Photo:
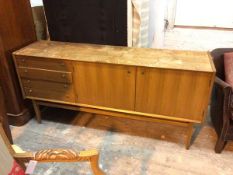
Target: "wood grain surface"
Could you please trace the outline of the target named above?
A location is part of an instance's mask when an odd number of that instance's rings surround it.
[[[135,92],[135,84],[136,68],[134,67],[115,65],[111,65],[95,63],[89,63],[80,62],[76,63],[75,62],[74,81],[75,92],[77,95],[77,103],[87,104],[91,105],[108,107],[113,108],[119,109],[134,110]]]
[[[66,60],[71,60],[89,62],[93,62],[124,65],[135,66],[151,67],[155,68],[176,69],[197,71],[210,72],[215,71],[213,67],[212,68],[210,64],[211,60],[209,58],[208,52],[182,51],[168,50],[156,49],[142,48],[120,47],[115,46],[99,45],[83,44],[62,42],[44,41],[38,41],[18,51],[14,52],[15,55],[24,55],[36,57],[42,57],[59,59]]]
[[[209,91],[211,91],[212,83],[212,73],[200,72],[185,71],[169,70],[157,69],[139,68],[137,72],[137,83],[136,102],[136,106],[135,110],[139,112],[160,114],[161,115],[172,116],[182,118],[195,120],[202,121],[206,111],[209,98]]]

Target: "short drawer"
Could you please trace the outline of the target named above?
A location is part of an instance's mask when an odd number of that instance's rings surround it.
[[[73,86],[72,84],[60,83],[53,82],[40,80],[26,79],[21,79],[21,81],[23,88],[38,89],[40,89],[48,91],[53,91],[62,92],[60,93],[66,92],[72,90],[73,90]]]
[[[37,57],[25,56],[15,55],[15,60],[18,67],[26,67],[35,68],[46,69],[62,71],[67,71],[72,70],[71,66],[68,61],[60,60],[56,59],[42,58]]]
[[[75,102],[75,97],[73,89],[74,88],[70,85],[56,83],[44,81],[24,80],[22,80],[22,84],[24,92],[26,97],[30,98],[38,98],[50,100],[54,100],[66,102]]]
[[[19,67],[18,70],[18,72],[21,78],[31,79],[44,80],[56,82],[67,83],[72,83],[72,73],[70,72],[57,71],[41,69],[27,68]]]

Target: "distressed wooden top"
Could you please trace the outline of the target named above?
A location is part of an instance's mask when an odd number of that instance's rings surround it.
[[[103,45],[85,44],[63,42],[47,41],[37,41],[15,52],[14,51],[14,55],[29,56],[38,57],[42,57],[67,60],[72,60],[88,62],[93,62],[114,64],[134,66],[150,67],[155,68],[177,69],[186,70],[208,72],[214,72],[215,70],[213,65],[212,60],[209,56],[208,52],[187,51],[167,50],[162,49],[142,48],[124,47]]]

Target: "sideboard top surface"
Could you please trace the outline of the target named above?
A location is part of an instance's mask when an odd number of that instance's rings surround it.
[[[124,65],[133,66],[138,66],[156,68],[176,69],[183,70],[195,71],[208,72],[215,72],[215,69],[213,65],[212,60],[207,52],[191,51],[168,50],[162,49],[143,48],[123,47],[116,46],[98,45],[90,44],[70,43],[66,42],[44,41],[37,41],[13,53],[15,55],[52,58],[67,60],[72,60],[88,62],[94,62],[103,63]]]

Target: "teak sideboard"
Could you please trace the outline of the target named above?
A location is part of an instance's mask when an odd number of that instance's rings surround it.
[[[202,123],[205,117],[215,75],[215,69],[208,52],[179,51],[156,49],[123,47],[85,44],[71,43],[48,41],[38,41],[13,53],[14,59],[19,80],[24,98],[32,99],[38,121],[42,121],[39,106],[40,105],[59,107],[106,115],[129,118],[139,120],[163,122],[180,125],[187,127],[186,147],[189,148],[190,143],[193,131],[193,124],[198,123]]]

